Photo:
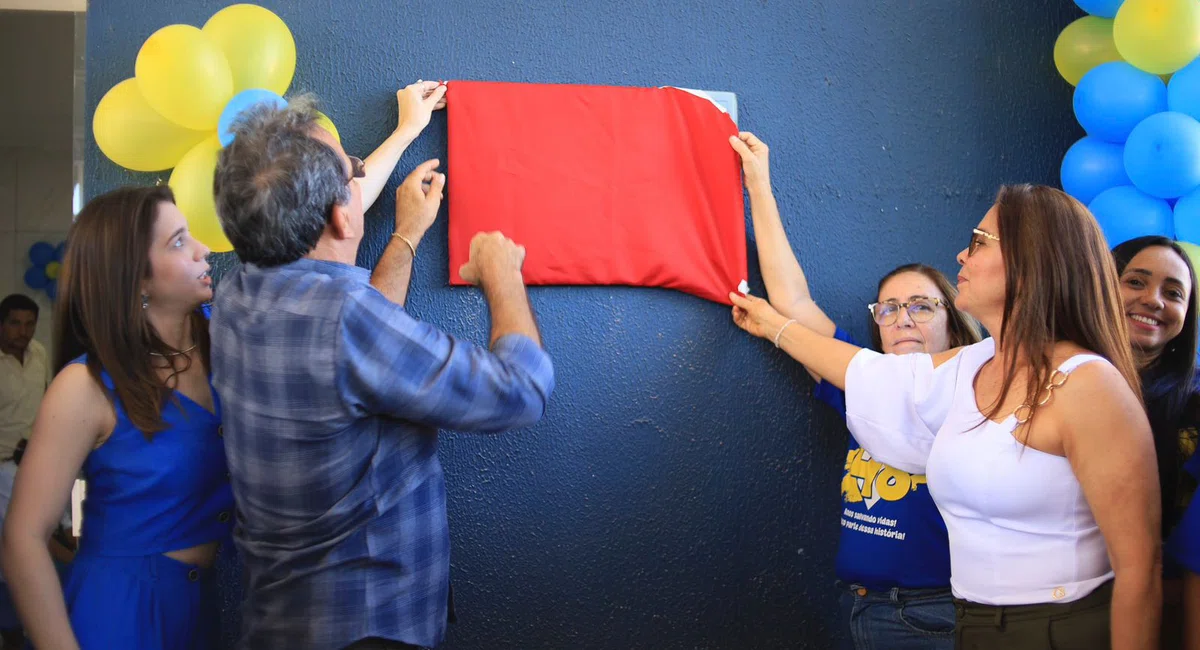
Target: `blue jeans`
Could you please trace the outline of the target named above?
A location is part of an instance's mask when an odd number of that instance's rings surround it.
[[[850,642],[844,647],[854,650],[953,650],[956,615],[953,599],[949,589],[910,589],[870,590],[856,584],[839,583],[843,619],[849,622]]]

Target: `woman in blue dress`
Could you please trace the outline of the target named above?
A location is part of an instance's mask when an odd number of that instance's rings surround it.
[[[226,470],[219,401],[209,382],[209,340],[203,307],[212,297],[206,246],[192,238],[168,187],[121,189],[96,198],[81,211],[70,233],[59,283],[55,346],[61,370],[45,394],[18,474],[3,536],[3,568],[29,638],[40,649],[198,650],[212,647],[218,623],[212,567],[219,544],[230,535],[233,501]],[[45,542],[62,514],[80,470],[86,482],[79,550],[66,582],[61,587]]]

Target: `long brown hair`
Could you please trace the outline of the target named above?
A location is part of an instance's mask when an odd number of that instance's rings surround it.
[[[179,352],[161,340],[142,308],[141,283],[152,274],[149,256],[159,204],[174,203],[174,195],[167,186],[119,189],[94,198],[83,208],[69,232],[58,284],[55,334],[56,364],[58,370],[81,354],[86,353],[89,373],[102,386],[101,372],[108,372],[114,388],[105,392],[111,402],[118,398],[131,422],[148,437],[166,428],[162,418],[163,405],[172,397],[172,388],[161,378],[152,363],[152,351],[161,354]],[[209,336],[204,316],[198,312],[193,315],[192,330],[204,368],[209,367]]]
[[[1172,530],[1182,513],[1178,497],[1188,476],[1183,467],[1189,456],[1181,448],[1181,430],[1196,427],[1200,422],[1200,396],[1196,382],[1196,367],[1200,317],[1196,273],[1186,252],[1177,242],[1163,236],[1144,236],[1124,242],[1113,248],[1112,254],[1119,278],[1139,252],[1152,247],[1161,247],[1173,251],[1187,268],[1191,290],[1181,330],[1147,366],[1140,369],[1141,386],[1147,414],[1153,434],[1158,462],[1164,536]]]
[[[948,316],[948,343],[951,349],[981,342],[981,330],[977,320],[953,306],[958,291],[941,272],[934,268],[920,263],[912,263],[897,267],[881,278],[878,285],[876,295],[882,290],[884,284],[893,277],[910,272],[922,274],[936,285],[946,302],[945,306]],[[870,333],[875,350],[882,351],[882,340],[879,326],[872,318],[869,322]]]
[[[1062,191],[1049,187],[1024,184],[1001,187],[997,197],[998,225],[1005,271],[1006,292],[1002,325],[998,338],[1009,352],[1004,362],[1004,381],[998,398],[985,415],[991,420],[998,416],[1021,364],[1027,364],[1029,372],[1025,404],[1031,406],[1030,419],[1035,415],[1038,390],[1047,385],[1056,369],[1051,356],[1054,343],[1068,341],[1107,359],[1117,368],[1135,395],[1141,398],[1140,380],[1131,350],[1115,265],[1099,226],[1086,207]]]

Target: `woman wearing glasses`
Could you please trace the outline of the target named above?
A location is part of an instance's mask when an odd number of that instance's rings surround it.
[[[843,510],[836,566],[842,607],[854,649],[886,648],[898,650],[952,648],[955,612],[950,589],[950,561],[946,527],[932,500],[923,473],[910,474],[875,460],[851,435],[842,484]],[[922,264],[910,264],[896,268],[879,281],[876,301],[870,305],[872,348],[889,354],[936,353],[980,341],[977,322],[952,306],[956,291],[942,273]],[[825,335],[853,344],[853,338],[830,319],[812,299],[803,270],[789,245],[770,186],[767,145],[745,132],[730,142],[742,157],[762,272],[772,305],[794,322]],[[817,383],[813,395],[845,416],[845,393],[807,367]]]
[[[1140,384],[1132,354],[1113,261],[1095,221],[1080,203],[1052,187],[1004,186],[958,260],[961,265],[956,306],[977,318],[996,338],[938,354],[883,355],[842,342],[796,323],[759,298],[732,294],[734,321],[747,332],[771,340],[826,381],[846,390],[848,428],[873,457],[906,472],[923,474],[949,532],[952,589],[956,598],[956,646],[974,648],[1154,648],[1157,642],[1161,604],[1160,502],[1153,439],[1140,400]]]

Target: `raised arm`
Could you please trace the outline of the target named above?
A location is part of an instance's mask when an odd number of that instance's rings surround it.
[[[959,358],[961,348],[932,355],[917,353],[902,355],[883,355],[818,333],[788,319],[766,301],[753,296],[731,295],[734,322],[743,330],[772,342],[794,359],[823,377],[829,384],[846,391],[846,414],[849,429],[875,459],[908,472],[922,474],[934,439],[952,405],[957,364],[951,362]]]
[[[754,296],[731,293],[730,298],[733,303],[733,320],[740,328],[755,336],[771,341],[814,374],[842,390],[846,388],[845,375],[851,360],[862,348],[835,339],[830,335],[823,335],[799,323],[798,319],[790,318],[780,313],[768,302]]]
[[[368,210],[376,200],[392,174],[402,154],[430,122],[432,111],[444,108],[445,85],[430,81],[420,81],[397,91],[398,123],[396,130],[365,160],[365,177],[359,180],[364,211]]]
[[[2,558],[4,573],[29,637],[38,648],[69,649],[79,647],[71,628],[61,586],[47,543],[61,519],[77,475],[84,461],[100,439],[115,427],[115,416],[102,390],[82,364],[71,364],[64,369],[51,384],[40,407],[28,445],[15,480],[13,496],[3,530]]]
[[[532,425],[542,417],[555,381],[550,357],[542,350],[538,331],[519,271],[526,251],[498,233],[478,234],[472,242],[470,262],[459,272],[467,280],[481,285],[489,305],[492,323],[490,350],[461,341],[409,316],[404,310],[371,290],[358,291],[343,308],[337,355],[340,387],[350,409],[361,414],[385,414],[435,427],[468,431],[500,431]]]
[[[371,284],[390,300],[399,305],[405,305],[417,250],[424,235],[435,220],[442,201],[446,175],[435,171],[439,164],[437,158],[420,164],[397,188],[395,211],[395,231],[371,275]]]
[[[836,326],[812,298],[804,272],[788,240],[771,187],[769,172],[769,148],[749,131],[730,138],[731,145],[742,158],[743,176],[750,202],[752,219],[761,272],[766,286],[769,302],[778,312],[821,335],[830,337],[834,335]],[[816,380],[822,379],[813,369],[805,367]]]

